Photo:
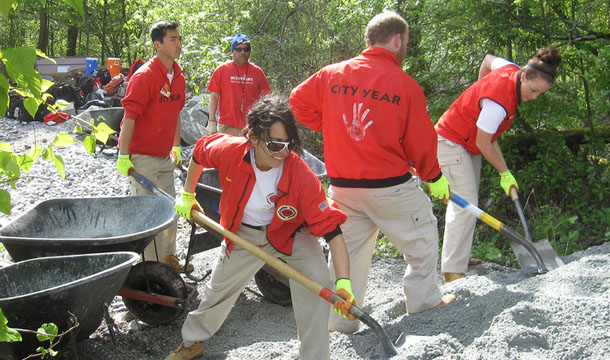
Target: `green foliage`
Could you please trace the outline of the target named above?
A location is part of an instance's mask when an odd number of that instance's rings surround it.
[[[17,331],[9,327],[8,326],[8,321],[3,313],[0,307],[0,342],[15,342],[22,341],[21,334]]]
[[[402,257],[402,254],[390,243],[385,235],[382,235],[377,241],[375,248],[375,254],[382,257],[388,257],[395,258]]]

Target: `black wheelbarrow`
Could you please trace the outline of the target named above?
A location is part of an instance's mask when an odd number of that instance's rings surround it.
[[[35,330],[44,323],[51,322],[57,325],[60,334],[76,325],[72,313],[79,325],[61,339],[58,349],[63,358],[70,359],[82,358],[110,360],[121,359],[114,351],[100,344],[87,339],[99,326],[103,318],[105,305],[110,302],[117,293],[133,265],[139,258],[138,254],[131,252],[110,252],[106,253],[45,257],[21,261],[0,269],[0,306],[8,320],[8,327]],[[44,344],[38,342],[34,334],[22,333],[23,341],[14,343],[0,342],[0,359],[4,360],[21,359],[36,352],[36,348]]]
[[[255,281],[264,298],[272,302],[283,306],[287,306],[291,304],[291,298],[288,278],[270,266],[266,264],[255,276]],[[206,215],[218,223],[220,220],[219,205],[222,192],[219,180],[218,170],[213,169],[204,169],[201,175],[196,188],[196,199],[203,209]],[[186,263],[189,263],[194,254],[201,252],[220,246],[224,236],[208,227],[197,233],[197,228],[195,223],[189,222],[191,226],[191,232],[186,259]],[[325,164],[307,151],[305,151],[302,157],[310,168],[319,179],[326,176]],[[195,281],[200,281],[212,272],[209,271],[203,278],[196,278],[187,272],[186,276]],[[184,182],[186,177],[186,171],[183,171],[179,178]]]
[[[40,202],[31,209],[0,229],[0,240],[15,261],[47,256],[123,251],[130,251],[141,253],[159,232],[169,227],[176,218],[171,200],[156,196],[124,196],[120,197],[74,198],[52,199]],[[183,313],[189,301],[192,288],[188,286],[178,273],[166,265],[155,261],[145,261],[134,266],[118,293],[131,313],[144,322],[155,325],[170,323]]]

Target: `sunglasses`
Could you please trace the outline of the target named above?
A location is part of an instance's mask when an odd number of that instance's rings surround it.
[[[271,140],[273,141],[266,141],[265,144],[268,150],[272,153],[278,153],[283,151],[288,148],[291,144],[291,142],[287,142],[275,141]]]
[[[251,51],[251,47],[237,47],[233,49],[235,50],[233,51],[241,52],[239,53],[244,52],[249,52]]]

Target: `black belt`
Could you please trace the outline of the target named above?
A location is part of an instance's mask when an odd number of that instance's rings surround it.
[[[260,226],[247,224],[245,223],[241,223],[241,225],[246,226],[246,227],[260,231],[266,230],[266,229],[268,225]]]

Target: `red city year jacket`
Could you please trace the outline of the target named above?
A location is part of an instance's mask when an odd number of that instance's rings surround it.
[[[267,239],[276,250],[290,256],[296,231],[302,226],[307,226],[312,235],[320,237],[332,232],[347,219],[345,214],[327,200],[323,187],[319,180],[302,159],[292,151],[285,160],[283,170],[277,188],[278,194],[275,206],[275,213],[271,223],[267,228]],[[219,208],[221,216],[220,222],[222,226],[235,233],[239,228],[246,204],[251,195],[256,179],[249,155],[251,144],[246,137],[236,137],[224,134],[215,134],[198,140],[193,151],[193,160],[207,168],[214,168],[218,170],[222,192]],[[225,238],[229,251],[232,251],[233,244],[229,239]]]
[[[322,130],[326,168],[332,182],[332,178],[375,180],[406,175],[413,166],[421,178],[428,181],[435,178],[441,173],[437,158],[437,136],[427,110],[425,94],[415,80],[400,68],[395,54],[383,48],[369,47],[358,56],[343,62],[326,66],[293,89],[290,96],[290,103],[297,120],[314,131]]]
[[[170,86],[167,76],[167,69],[158,58],[154,57],[138,69],[129,82],[125,96],[121,102],[124,108],[124,117],[135,120],[135,126],[129,149],[122,149],[125,153],[147,155],[157,157],[165,157],[169,155],[174,144],[174,140],[179,120],[179,114],[185,103],[185,79],[181,69],[175,61],[173,65],[173,80]]]
[[[510,64],[494,70],[476,82],[461,94],[441,117],[436,125],[437,134],[457,144],[461,145],[473,154],[481,154],[480,149],[476,146],[477,122],[481,110],[480,105],[481,99],[486,98],[491,99],[503,107],[507,115],[492,138],[492,143],[512,125],[519,101],[517,89],[520,83],[518,80],[520,72],[518,66]]]

